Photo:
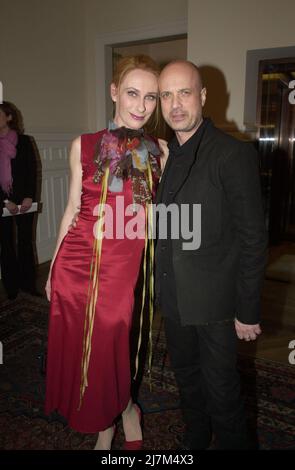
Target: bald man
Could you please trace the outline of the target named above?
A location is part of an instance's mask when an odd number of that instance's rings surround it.
[[[168,233],[168,239],[158,239],[156,251],[156,289],[165,323],[168,350],[179,388],[186,430],[181,448],[197,450],[209,448],[214,434],[216,449],[248,449],[249,445],[243,402],[240,392],[240,378],[236,368],[237,356],[237,340],[254,341],[260,333],[260,293],[266,261],[267,241],[262,205],[258,166],[258,156],[251,144],[238,141],[215,128],[211,120],[203,117],[203,109],[206,99],[206,90],[203,86],[198,68],[188,61],[176,61],[167,65],[161,73],[159,82],[161,103],[164,119],[175,132],[175,136],[169,144],[169,155],[157,195],[157,203],[174,204],[180,209],[182,204],[187,204],[192,217],[194,204],[201,206],[201,244],[196,248],[187,249],[187,240],[181,232],[179,237],[174,237],[172,225]],[[190,220],[190,227],[195,227],[194,221]],[[182,223],[187,224],[187,220],[183,218]]]

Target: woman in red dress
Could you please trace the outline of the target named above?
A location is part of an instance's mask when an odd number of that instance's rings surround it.
[[[46,413],[57,410],[67,419],[71,427],[82,433],[99,433],[95,449],[110,449],[115,429],[114,421],[121,413],[125,437],[125,449],[140,449],[142,445],[141,414],[137,405],[132,402],[130,392],[131,379],[130,374],[129,340],[134,300],[134,289],[138,278],[142,257],[148,242],[145,227],[153,190],[153,183],[159,177],[158,158],[160,153],[157,141],[143,132],[143,127],[155,113],[158,99],[158,66],[147,56],[121,58],[111,85],[111,96],[115,106],[115,117],[109,128],[93,134],[82,135],[73,141],[70,156],[71,180],[68,203],[62,220],[56,248],[46,286],[47,297],[51,301],[48,344],[46,393]],[[80,211],[76,226],[68,229],[79,207]],[[141,225],[140,235],[133,229]]]

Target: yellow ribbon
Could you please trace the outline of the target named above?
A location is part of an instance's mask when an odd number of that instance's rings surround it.
[[[109,171],[109,166],[107,166],[101,184],[101,192],[99,204],[98,217],[95,236],[94,240],[92,257],[90,271],[90,280],[88,290],[85,319],[84,324],[83,349],[81,367],[80,401],[78,410],[80,410],[85,390],[88,385],[88,371],[91,352],[91,344],[95,314],[95,310],[97,301],[99,286],[99,271],[101,258],[102,244],[102,230],[104,218],[103,217],[107,195]]]
[[[148,367],[148,371],[151,388],[151,376],[152,354],[152,326],[154,311],[154,277],[153,273],[154,265],[154,251],[153,228],[153,206],[151,202],[145,206],[145,215],[146,219],[145,230],[145,245],[144,250],[143,273],[143,283],[142,302],[140,316],[140,327],[135,365],[135,373],[133,378],[136,379],[139,367],[139,355],[142,339],[142,335],[143,315],[146,297],[146,281],[147,259],[147,252],[149,247],[149,319],[149,346]],[[149,161],[147,170],[148,174],[148,183],[152,195],[152,184],[153,186],[152,172]]]
[[[102,244],[102,230],[104,218],[103,217],[107,195],[109,172],[109,166],[106,167],[101,183],[101,192],[99,204],[97,227],[93,246],[93,250],[90,271],[90,279],[87,298],[86,311],[84,324],[83,349],[81,367],[80,401],[78,410],[80,410],[86,388],[88,385],[88,373],[91,351],[91,344],[95,315],[95,310],[98,296],[99,286],[99,271],[101,258]],[[152,345],[152,331],[154,295],[154,278],[153,273],[154,259],[153,222],[153,208],[151,202],[145,205],[145,215],[146,219],[145,228],[145,240],[143,270],[144,281],[142,296],[142,303],[140,317],[140,327],[137,351],[135,362],[135,371],[134,380],[138,374],[139,360],[139,355],[142,339],[143,313],[145,304],[146,292],[147,251],[149,245],[149,253],[150,257],[149,270],[149,346],[148,371],[151,383]],[[151,192],[153,183],[151,167],[149,161],[147,170],[148,176],[148,182]]]

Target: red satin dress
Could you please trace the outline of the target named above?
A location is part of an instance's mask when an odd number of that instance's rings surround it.
[[[88,372],[88,382],[80,410],[79,405],[81,378],[81,366],[83,347],[84,324],[94,239],[93,228],[98,216],[92,214],[100,199],[101,185],[93,182],[93,178],[96,168],[93,162],[94,147],[100,133],[81,135],[81,157],[83,173],[82,182],[81,210],[76,228],[71,228],[63,240],[53,265],[51,283],[51,300],[49,324],[45,410],[47,414],[55,410],[65,417],[72,428],[82,433],[95,433],[103,430],[112,425],[113,420],[125,409],[130,398],[130,366],[129,339],[134,301],[134,291],[139,273],[144,245],[144,238],[103,239],[99,278],[99,287],[92,338],[92,346]],[[119,195],[121,206],[123,199],[124,208],[132,203],[132,195],[131,180],[123,182],[123,191],[118,193],[108,190],[106,203],[115,211]],[[133,216],[124,215],[123,222],[125,226]],[[114,231],[117,223],[114,216]]]

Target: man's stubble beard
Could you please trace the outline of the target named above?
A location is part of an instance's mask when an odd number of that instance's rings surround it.
[[[183,128],[174,127],[172,126],[173,122],[169,123],[168,124],[174,132],[181,132],[188,133],[194,131],[192,130],[197,130],[203,121],[203,117],[201,116],[198,120],[189,126],[181,127]]]

